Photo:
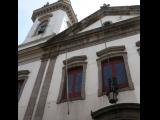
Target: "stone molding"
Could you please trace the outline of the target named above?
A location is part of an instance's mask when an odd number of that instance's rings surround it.
[[[41,22],[45,20],[47,20],[54,15],[50,13],[49,14],[41,16],[41,17],[37,19]]]
[[[105,107],[98,110],[94,112],[91,111],[91,115],[94,120],[140,120],[140,104],[138,103],[120,103],[118,104],[117,104]],[[119,112],[116,112],[117,111]]]
[[[27,77],[30,72],[29,70],[21,70],[19,71],[18,72],[18,79],[20,76],[20,78],[24,76],[26,77],[26,75]]]
[[[51,35],[48,35],[48,36],[35,40],[25,43],[21,43],[23,44],[18,45],[18,48],[22,48],[30,45],[33,44],[43,41],[44,41],[56,35],[55,33]]]
[[[35,113],[34,120],[42,120],[44,112],[47,99],[48,93],[50,86],[51,81],[54,68],[56,60],[56,57],[52,58],[50,58],[49,67],[48,65],[46,76],[45,74],[45,78],[42,88],[38,102],[37,108]]]
[[[70,34],[71,34],[70,30],[71,32],[72,30],[72,34],[75,34],[79,32],[90,25],[99,20],[103,17],[107,16],[108,15],[138,15],[139,17],[140,13],[140,6],[119,6],[121,7],[115,6],[117,7],[108,7],[105,9],[101,9],[90,15],[84,19],[77,23],[73,25],[67,30],[66,29],[67,35]]]
[[[28,103],[27,108],[25,112],[25,114],[23,120],[31,120],[32,118],[33,113],[35,106],[38,95],[42,80],[44,72],[45,72],[46,66],[48,61],[46,59],[45,61],[41,61],[41,63],[37,76],[33,89]]]
[[[98,57],[99,57],[105,54],[112,52],[120,51],[124,51],[125,50],[125,46],[124,45],[122,46],[114,46],[108,47],[96,53]]]
[[[48,47],[53,45],[51,44],[64,44],[66,45],[68,43],[73,44],[77,42],[77,41],[82,42],[85,44],[85,41],[87,41],[87,39],[90,39],[94,37],[94,41],[95,40],[95,38],[97,43],[99,38],[100,39],[103,37],[109,37],[109,38],[113,36],[124,35],[126,33],[138,31],[140,30],[139,24],[140,22],[140,17],[135,17],[133,18],[132,18],[122,21],[112,24],[109,26],[104,26],[99,28],[93,29],[92,30],[81,33],[79,33],[75,35],[67,35],[71,33],[72,33],[72,29],[69,28],[69,29],[62,32],[58,35],[54,36],[54,37],[49,39],[44,45],[45,48],[45,46]],[[68,30],[70,29],[71,31]]]
[[[86,60],[87,58],[87,56],[85,55],[81,55],[83,56],[74,56],[68,59],[63,61],[63,64],[66,65],[66,60],[67,62],[67,64],[71,64],[71,63],[75,62],[79,61],[77,62],[82,62]]]

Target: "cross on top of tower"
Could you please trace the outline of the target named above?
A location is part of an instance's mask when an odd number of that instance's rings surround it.
[[[64,2],[71,3],[70,0],[58,0]]]
[[[49,2],[48,2],[42,7],[49,6]]]

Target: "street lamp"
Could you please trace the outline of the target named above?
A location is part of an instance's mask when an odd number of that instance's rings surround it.
[[[110,103],[113,104],[117,102],[118,100],[117,96],[118,94],[118,88],[117,81],[116,77],[113,77],[108,79],[109,81],[109,91],[108,95],[107,95]]]

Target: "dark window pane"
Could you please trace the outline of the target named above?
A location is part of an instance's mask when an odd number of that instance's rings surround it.
[[[103,23],[103,26],[107,26],[113,23],[111,22],[113,21],[107,21]]]
[[[109,63],[105,63],[102,65],[102,69],[103,73],[102,71],[103,85],[103,92],[105,92],[105,90],[108,94],[109,90],[109,80],[112,76],[112,72],[111,65],[107,64]]]
[[[125,67],[123,63],[117,63],[119,64],[115,64],[116,70],[116,76],[119,89],[120,88],[128,87],[128,83],[126,74]]]
[[[116,57],[114,58],[110,58],[108,61],[108,59],[104,61],[102,61],[102,77],[103,83],[102,81],[103,87],[103,92],[104,92],[108,93],[109,91],[109,79],[116,78],[117,84],[118,86],[116,87],[120,88],[118,89],[128,87],[128,82],[126,74],[125,66],[124,64],[123,57]]]
[[[82,81],[83,67],[81,66],[77,67],[76,67],[68,69],[68,86],[69,98],[74,98],[81,97],[81,91]],[[66,99],[67,97],[67,92],[66,87],[67,89],[66,84],[66,79],[65,82],[63,93],[63,99]]]
[[[47,26],[47,22],[43,22],[45,23],[40,24],[37,30],[37,34],[45,33],[44,32]]]

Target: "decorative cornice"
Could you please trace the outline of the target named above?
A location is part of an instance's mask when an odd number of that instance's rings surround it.
[[[75,62],[78,62],[76,61],[81,62],[82,62],[86,60],[87,58],[87,56],[85,55],[81,55],[83,56],[75,56],[63,61],[63,64],[66,65],[66,61],[67,61],[67,65],[68,64]]]
[[[140,111],[140,104],[138,103],[119,103],[121,104],[117,104],[105,107],[94,112],[91,111],[91,115],[93,119],[100,117],[100,116],[105,114],[106,115],[115,114],[115,111],[117,111],[121,112],[123,110],[127,111],[130,110],[134,110],[138,112]],[[139,117],[138,115],[137,117]]]
[[[18,71],[18,80],[23,80],[28,78],[28,74],[31,72],[28,70],[22,70]]]
[[[64,32],[61,33],[48,40],[47,42],[31,47],[21,50],[18,53],[18,58],[19,60],[23,58],[26,56],[30,57],[34,55],[32,54],[41,54],[45,51],[49,51],[49,50],[54,48],[56,49],[54,52],[54,54],[57,50],[58,49],[54,47],[59,46],[58,51],[59,55],[60,54],[67,52],[65,51],[68,50],[68,52],[75,50],[80,49],[91,46],[100,44],[106,42],[115,40],[132,35],[138,34],[140,31],[140,25],[139,27],[140,21],[140,17],[136,17],[134,18],[128,19],[123,21],[112,24],[110,26],[106,27],[105,26],[88,31],[74,35],[70,36]]]
[[[60,1],[65,2],[71,4],[71,1],[69,0],[57,0]]]
[[[47,20],[49,20],[47,19],[53,16],[53,14],[49,13],[49,14],[41,16],[38,20],[40,21]]]
[[[77,18],[75,14],[71,5],[71,4],[61,1],[58,1],[58,2],[48,5],[33,11],[32,17],[33,23],[37,17],[41,16],[46,14],[60,9],[66,11],[66,12],[72,23],[73,24],[78,22]]]
[[[75,35],[68,36],[68,35],[65,31],[61,33],[58,35],[54,36],[54,37],[49,39],[44,45],[44,47],[48,47],[56,44],[66,45],[68,43],[72,44],[78,42],[83,42],[84,45],[84,39],[85,41],[94,37],[95,38],[97,38],[97,40],[103,37],[109,37],[113,36],[114,37],[118,35],[118,34],[122,34],[121,35],[131,31],[137,31],[135,30],[139,31],[140,29],[139,25],[140,23],[140,18],[139,16],[137,17],[131,18],[123,21],[117,22],[106,27],[106,26],[101,27],[94,29],[92,29],[92,30],[81,33],[79,33]],[[126,31],[125,32],[125,33],[122,32]],[[97,42],[99,41],[94,41]]]
[[[90,15],[84,19],[74,25],[73,25],[68,29],[64,31],[67,35],[71,35],[70,34],[72,35],[77,33],[90,25],[97,21],[106,16],[113,15],[140,15],[140,6],[138,5],[134,5],[136,6],[122,6],[110,7],[106,7],[102,9],[100,9],[94,13]]]
[[[116,52],[119,51],[117,52],[124,51],[125,50],[125,46],[111,46],[113,47],[109,47],[102,50],[96,53],[98,57],[103,56],[105,54],[107,54],[112,52]]]
[[[43,41],[45,41],[47,38],[48,40],[57,34],[53,33],[52,35],[49,35],[45,37],[35,40],[25,43],[20,44],[18,47],[19,48],[25,47],[30,45],[33,44]]]
[[[19,71],[18,72],[18,76],[21,75],[28,75],[30,73],[29,70],[21,70]]]

